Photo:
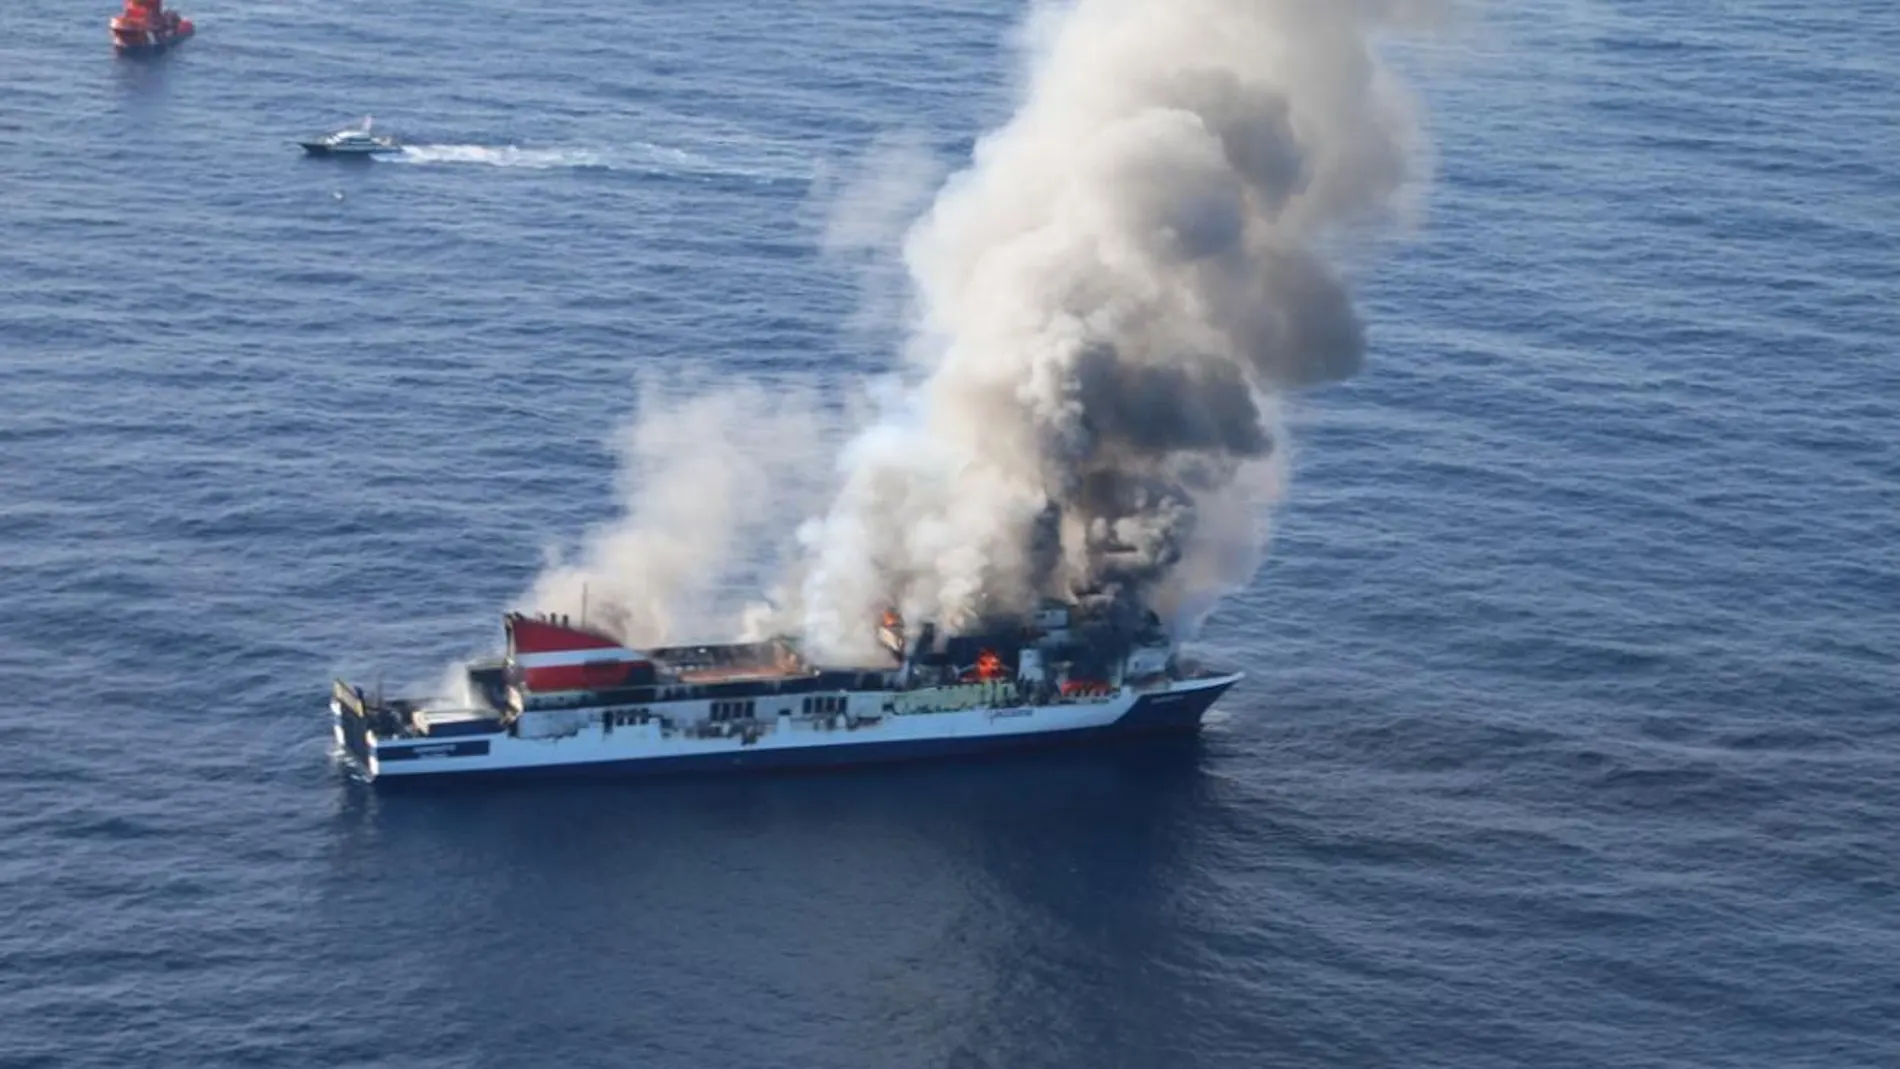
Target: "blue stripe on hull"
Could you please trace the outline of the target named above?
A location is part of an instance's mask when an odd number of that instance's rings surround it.
[[[377,754],[379,762],[416,760],[433,757],[455,757],[486,756],[490,750],[490,742],[484,739],[443,742],[426,742],[396,746],[386,746],[378,749]]]
[[[490,769],[457,770],[452,767],[426,773],[379,776],[375,781],[380,787],[408,783],[442,784],[447,782],[548,777],[630,777],[742,772],[817,770],[906,761],[951,759],[1006,751],[1105,742],[1142,736],[1188,732],[1198,728],[1204,714],[1230,686],[1231,682],[1196,690],[1144,697],[1116,722],[1099,727],[1025,735],[934,739],[782,749],[744,750],[728,753]]]

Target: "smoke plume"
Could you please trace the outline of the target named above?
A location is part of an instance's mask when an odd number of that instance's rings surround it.
[[[989,615],[1024,612],[1040,597],[1097,598],[1128,611],[1154,609],[1178,635],[1193,628],[1219,597],[1250,580],[1265,544],[1264,510],[1279,494],[1286,470],[1278,399],[1289,391],[1353,376],[1365,358],[1365,332],[1329,252],[1367,225],[1389,221],[1410,178],[1415,128],[1407,100],[1377,58],[1374,35],[1428,25],[1438,5],[1420,0],[1082,0],[1037,10],[1025,33],[1026,77],[1015,115],[977,144],[970,167],[948,180],[904,244],[914,318],[895,397],[839,454],[829,506],[799,529],[798,556],[755,625],[798,632],[821,657],[867,653],[872,621],[886,606],[957,629]],[[680,605],[707,593],[680,588],[725,573],[714,560],[752,533],[772,533],[774,478],[734,462],[763,458],[792,429],[782,416],[754,450],[729,450],[715,460],[657,430],[635,442],[628,517],[597,536],[579,566],[544,575],[531,601],[572,613],[581,579],[631,641],[680,631]],[[818,406],[743,405],[747,419],[719,421],[719,411],[684,411],[676,421],[703,447],[709,421],[741,431],[769,412],[818,412]],[[852,184],[872,205],[898,204],[919,169],[906,162],[892,181]],[[834,215],[830,243],[864,244]]]
[[[1284,471],[1276,398],[1286,391],[1345,378],[1360,369],[1366,340],[1346,287],[1321,250],[1354,227],[1386,218],[1407,179],[1414,122],[1371,47],[1375,32],[1421,24],[1429,5],[1382,0],[1080,0],[1032,20],[1029,83],[1015,116],[977,145],[972,167],[951,179],[910,237],[905,253],[922,314],[909,354],[923,380],[904,402],[849,446],[832,509],[804,528],[798,622],[813,646],[839,655],[862,650],[874,613],[888,605],[956,627],[983,616],[1024,611],[1040,596],[1105,598],[1124,607],[1156,609],[1177,631],[1191,628],[1219,595],[1250,579],[1264,545],[1263,506],[1275,496]]]
[[[586,536],[576,560],[550,562],[524,600],[535,610],[561,612],[605,628],[638,646],[694,640],[731,631],[762,581],[786,567],[785,518],[820,505],[838,436],[810,389],[790,382],[712,389],[655,379],[642,386],[640,410],[619,435],[619,493],[624,513]]]

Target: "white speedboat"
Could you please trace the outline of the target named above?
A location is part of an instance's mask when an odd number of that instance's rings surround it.
[[[372,134],[371,119],[365,118],[361,126],[338,131],[316,140],[297,142],[310,155],[366,158],[378,155],[400,154],[405,149],[394,137]]]

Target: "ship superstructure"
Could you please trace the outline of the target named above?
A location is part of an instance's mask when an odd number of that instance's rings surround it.
[[[331,700],[338,742],[372,779],[448,775],[578,772],[648,773],[845,764],[972,753],[1033,743],[1072,741],[1128,732],[1189,731],[1240,675],[1207,671],[1185,664],[1151,614],[1132,629],[1092,617],[1075,606],[1050,604],[1027,619],[948,636],[926,623],[912,635],[896,612],[884,614],[876,630],[886,658],[865,666],[822,666],[809,663],[793,640],[634,649],[603,630],[561,616],[508,614],[504,655],[466,666],[466,695],[456,699],[385,699],[338,679]]]

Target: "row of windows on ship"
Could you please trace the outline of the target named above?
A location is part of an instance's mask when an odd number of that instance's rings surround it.
[[[711,703],[710,718],[711,722],[722,722],[753,719],[756,715],[756,700],[717,700]],[[821,695],[802,698],[802,714],[807,716],[840,714],[846,711],[846,700],[843,696]],[[644,725],[652,716],[646,708],[611,710],[606,714],[612,727]]]
[[[716,722],[753,719],[757,714],[755,699],[715,701],[711,703],[710,720]],[[846,698],[836,695],[805,696],[801,703],[802,714],[807,716],[843,713],[846,709]]]

